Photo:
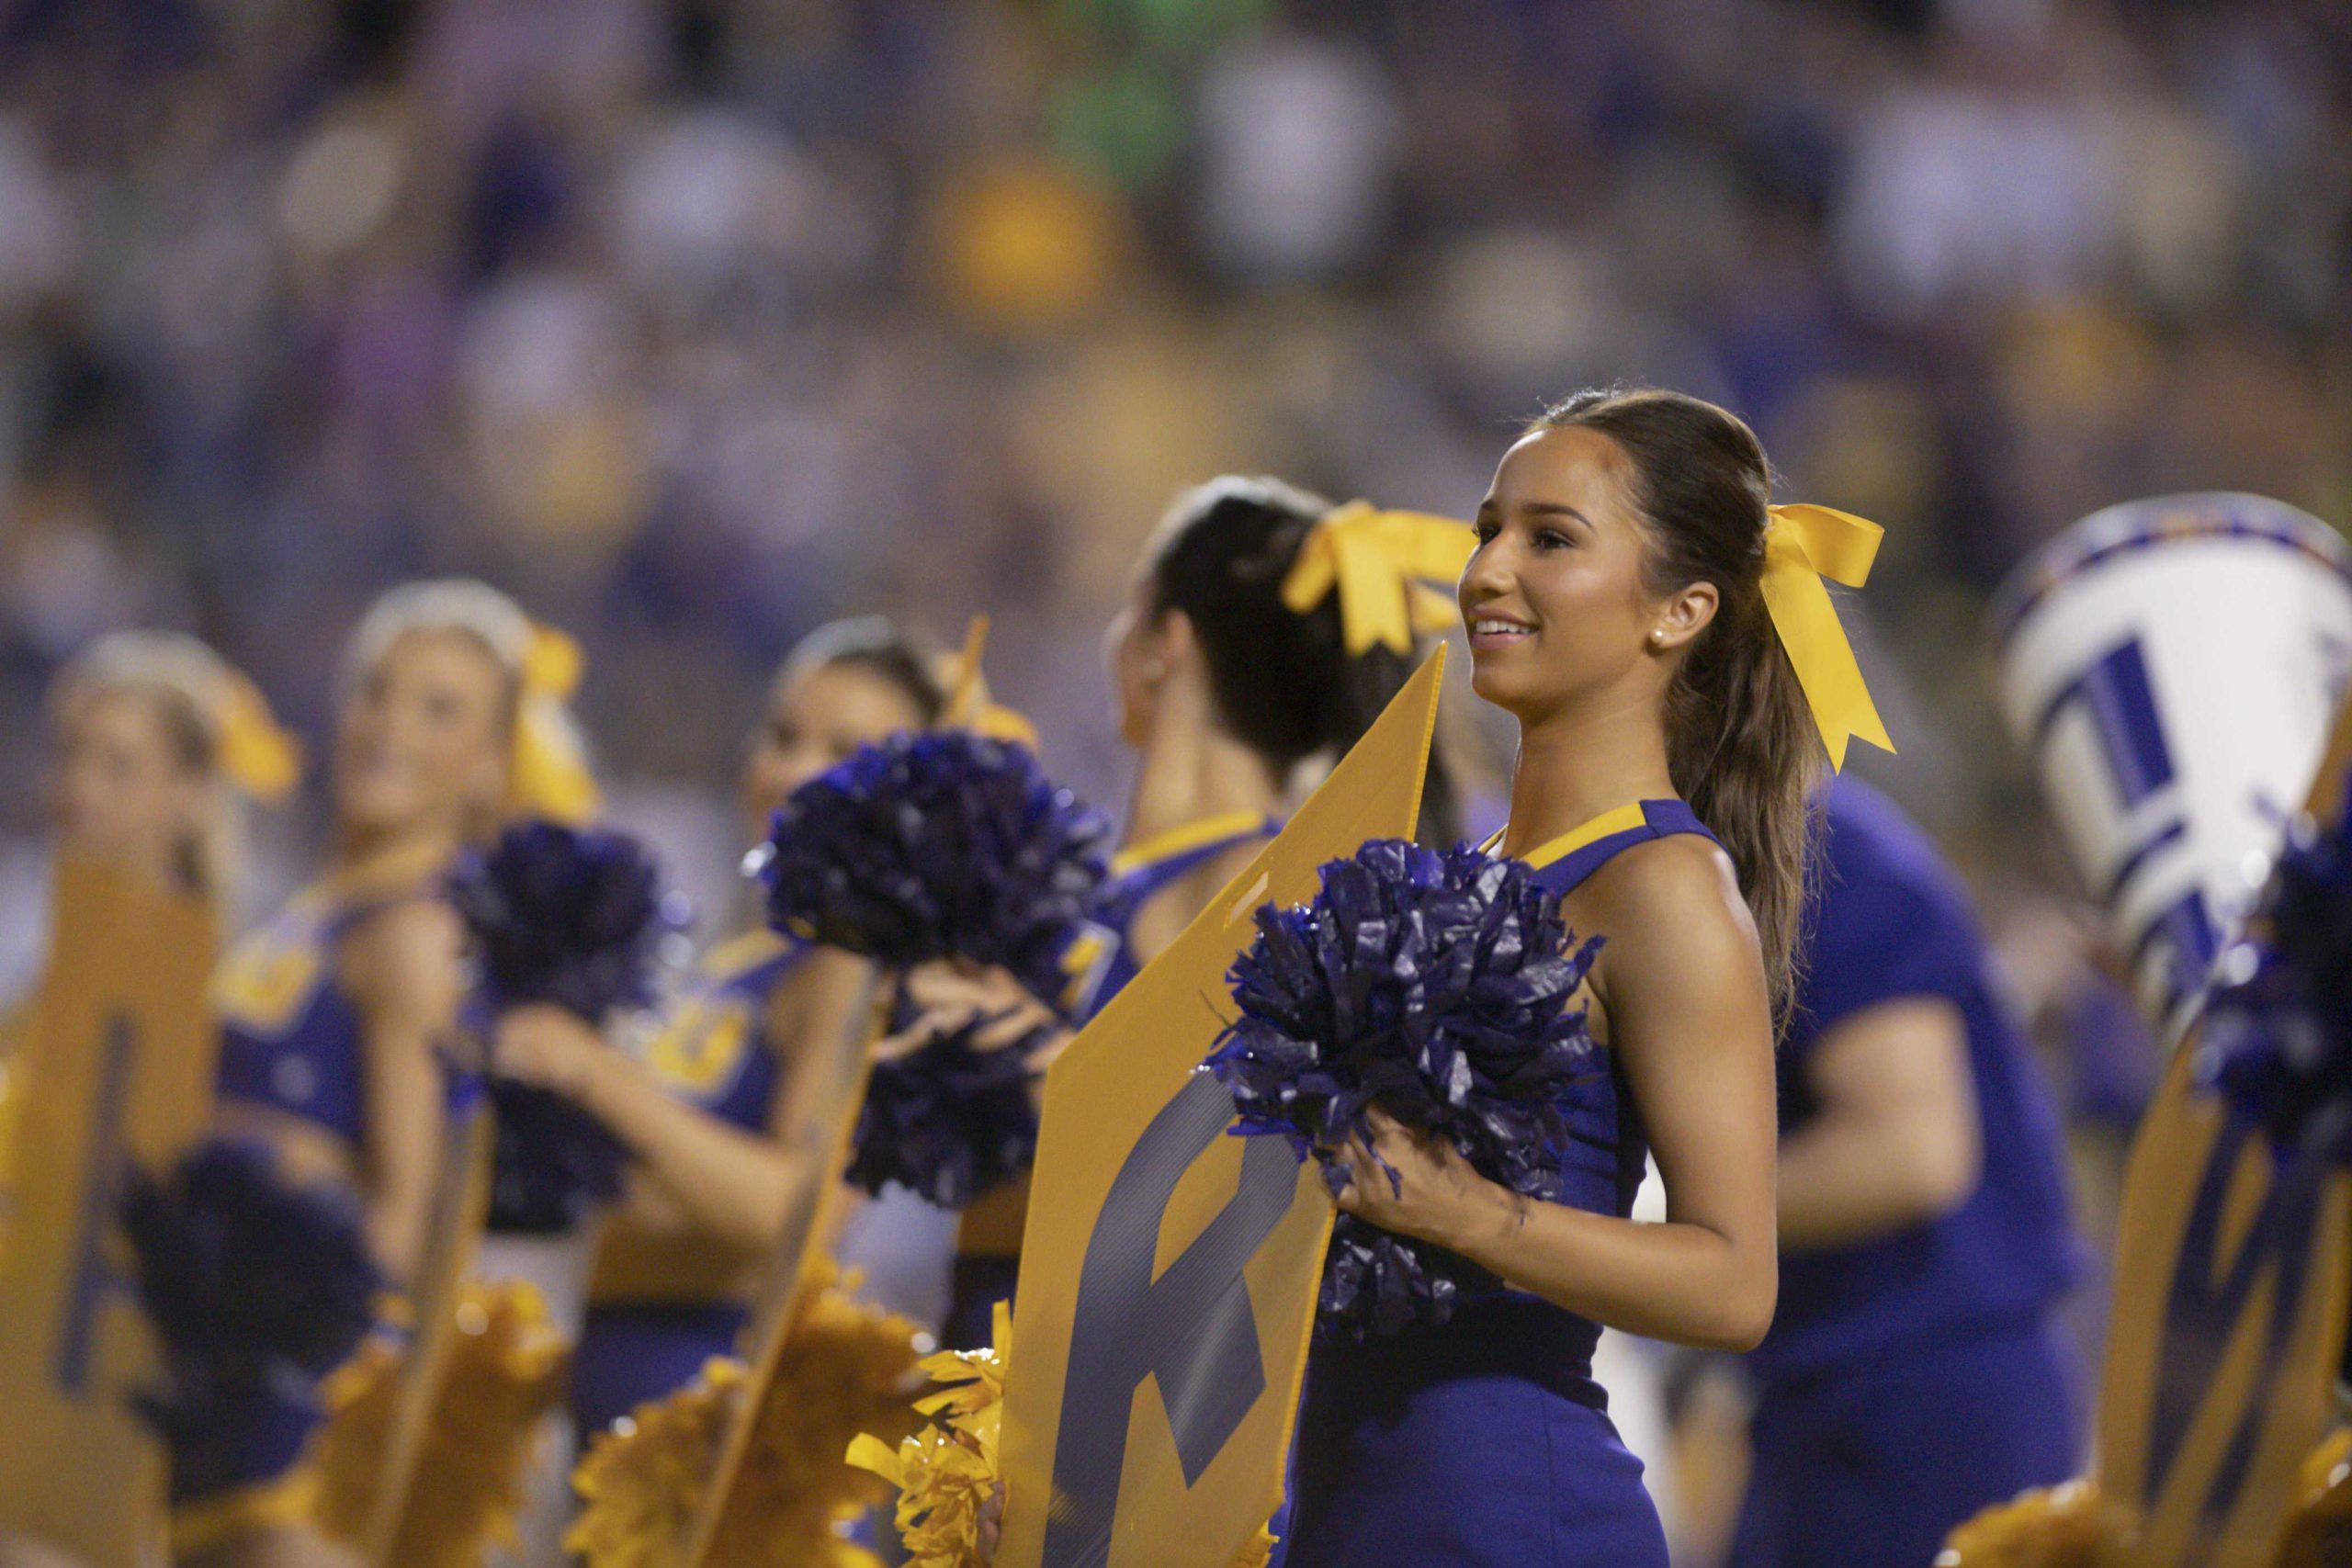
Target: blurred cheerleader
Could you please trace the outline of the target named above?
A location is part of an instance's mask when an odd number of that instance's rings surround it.
[[[1172,941],[1278,829],[1289,810],[1375,719],[1415,668],[1416,577],[1451,578],[1470,545],[1459,523],[1331,503],[1274,479],[1227,476],[1201,485],[1179,499],[1150,540],[1132,596],[1107,637],[1122,739],[1138,756],[1123,841],[1097,917],[1113,939],[1084,1014],[1090,1016]],[[944,1339],[959,1348],[989,1343],[994,1305],[1012,1294],[1028,1194],[1025,1180],[986,1193],[964,1213]],[[937,964],[910,976],[910,991],[938,1023],[984,1011],[1006,1016],[1001,1037],[1017,1037],[1039,1014],[1007,976],[967,976]],[[1424,838],[1450,843],[1456,828],[1445,772],[1433,763],[1421,814]],[[1363,636],[1378,612],[1346,601],[1351,581],[1397,600],[1389,637]],[[1327,571],[1340,552],[1363,552],[1383,563],[1374,573]]]
[[[300,749],[277,725],[257,688],[197,639],[170,632],[124,632],[100,638],[59,673],[50,710],[59,754],[51,799],[59,854],[112,864],[145,886],[205,898],[231,913],[243,865],[243,824],[239,797],[272,805],[283,799],[300,777]]]
[[[375,1274],[397,1291],[422,1259],[433,1207],[460,997],[468,981],[460,923],[446,898],[446,876],[459,849],[487,838],[511,815],[579,819],[596,801],[562,702],[577,677],[578,653],[564,637],[535,626],[505,595],[475,581],[451,581],[406,585],[384,594],[363,619],[347,650],[333,757],[334,830],[327,873],[231,951],[214,987],[221,1030],[217,1122],[230,1147],[250,1142],[268,1150],[278,1192],[352,1200]],[[186,1562],[340,1563],[350,1556],[310,1522],[318,1475],[304,1457],[322,1416],[316,1391],[271,1383],[246,1392],[230,1419],[188,1421],[174,1442],[174,1554]],[[283,1200],[324,1227],[327,1215]]]
[[[48,799],[58,856],[112,866],[143,887],[200,898],[231,914],[243,866],[243,799],[273,804],[284,798],[300,774],[299,749],[276,723],[257,689],[203,644],[181,634],[125,631],[99,639],[62,670],[52,686],[49,714],[57,755]],[[6,1181],[14,1103],[8,1066],[17,1021],[0,1018],[0,1184]],[[0,1193],[0,1228],[6,1224],[5,1195]]]
[[[573,1360],[572,1409],[582,1445],[636,1406],[689,1383],[708,1359],[732,1351],[759,1272],[812,1173],[790,1137],[798,1116],[789,1089],[798,1043],[843,1022],[833,992],[802,949],[759,926],[718,945],[684,988],[644,1060],[610,1049],[572,1015],[548,1006],[516,1009],[500,1022],[495,1060],[501,1072],[561,1093],[599,1119],[631,1152],[637,1175],[601,1244],[586,1321]],[[810,634],[783,663],[747,749],[740,795],[754,840],[791,791],[866,744],[937,721],[946,697],[929,655],[878,617],[835,623]]]
[[[282,801],[300,775],[300,749],[275,721],[258,689],[201,642],[181,634],[140,631],[111,634],[92,644],[60,671],[51,686],[49,713],[55,758],[48,799],[57,856],[111,867],[145,889],[203,899],[229,913],[243,876],[243,803]],[[10,1069],[15,1020],[0,1020],[0,1247],[6,1247],[11,1145],[22,1084]],[[51,1562],[51,1554],[0,1538],[0,1563]]]
[[[594,795],[561,702],[578,677],[577,651],[559,634],[536,626],[507,596],[478,581],[445,581],[406,585],[385,593],[363,618],[346,651],[333,758],[334,826],[327,873],[231,952],[215,991],[221,1015],[220,1119],[226,1131],[264,1137],[290,1178],[347,1184],[363,1195],[369,1235],[386,1275],[399,1284],[420,1260],[433,1194],[446,1094],[444,1059],[466,980],[460,922],[443,897],[445,876],[459,849],[488,838],[510,814],[577,820],[594,807]]]
[[[1506,453],[1477,517],[1478,547],[1459,584],[1478,694],[1519,720],[1521,745],[1499,852],[1527,861],[1579,936],[1604,938],[1583,994],[1609,1069],[1577,1084],[1560,1201],[1532,1201],[1483,1177],[1449,1145],[1423,1142],[1374,1111],[1370,1145],[1351,1144],[1342,1207],[1363,1223],[1451,1250],[1509,1286],[1464,1289],[1449,1320],[1358,1341],[1321,1336],[1309,1359],[1295,1466],[1289,1568],[1374,1562],[1665,1565],[1667,1549],[1636,1460],[1621,1445],[1589,1366],[1600,1325],[1686,1344],[1745,1350],[1765,1334],[1776,1296],[1773,1032],[1775,1009],[1787,997],[1801,897],[1807,797],[1825,740],[1840,758],[1849,731],[1885,742],[1813,565],[1837,546],[1843,577],[1859,578],[1874,530],[1821,508],[1769,508],[1770,472],[1752,432],[1724,411],[1677,393],[1580,394],[1545,415]],[[1646,1151],[1654,1151],[1668,1201],[1664,1224],[1627,1218]]]

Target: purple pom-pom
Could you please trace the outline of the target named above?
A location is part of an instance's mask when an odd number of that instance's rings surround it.
[[[980,1050],[972,1045],[972,1034],[988,1021],[979,1019],[935,1035],[904,1057],[876,1063],[871,1071],[845,1179],[874,1195],[894,1181],[942,1207],[957,1208],[1024,1171],[1035,1158],[1039,1122],[1032,1089],[1034,1054],[1050,1034],[1044,1029],[1001,1049]]]
[[[619,1198],[628,1156],[625,1147],[598,1119],[569,1099],[537,1085],[493,1076],[488,1086],[494,1122],[494,1149],[488,1226],[507,1235],[550,1235],[568,1233],[597,1207]]]
[[[1228,973],[1238,1013],[1207,1062],[1233,1095],[1239,1115],[1235,1133],[1284,1136],[1302,1158],[1316,1157],[1336,1193],[1348,1179],[1336,1153],[1351,1137],[1368,1134],[1367,1111],[1374,1104],[1411,1132],[1445,1140],[1486,1177],[1530,1198],[1555,1199],[1562,1192],[1573,1086],[1599,1069],[1584,1009],[1569,1007],[1600,943],[1572,945],[1555,897],[1539,886],[1526,864],[1464,848],[1440,854],[1402,840],[1375,840],[1321,868],[1319,893],[1305,907],[1260,908],[1257,938]],[[1390,1333],[1404,1321],[1442,1322],[1466,1264],[1440,1248],[1361,1239],[1333,1252],[1323,1290],[1326,1323]]]
[[[132,1169],[119,1201],[119,1218],[131,1245],[138,1297],[161,1342],[164,1372],[163,1387],[136,1400],[140,1411],[179,1451],[217,1428],[243,1425],[255,1405],[313,1407],[316,1383],[353,1352],[370,1325],[381,1280],[368,1247],[358,1204],[343,1188],[292,1185],[278,1173],[269,1150],[254,1143],[219,1140],[198,1146],[161,1177]]]
[[[491,1014],[526,1003],[553,1003],[596,1025],[613,1010],[650,1004],[658,939],[680,920],[659,895],[657,867],[637,840],[619,833],[529,820],[508,829],[487,852],[466,858],[450,878],[450,897],[471,934],[479,962],[482,1008]],[[568,1230],[594,1207],[619,1194],[627,1151],[601,1122],[571,1101],[535,1086],[494,1078],[490,1088],[497,1122],[490,1224],[499,1231],[543,1235]]]
[[[1490,1288],[1498,1282],[1492,1274],[1434,1245],[1390,1233],[1346,1213],[1335,1221],[1321,1282],[1317,1333],[1342,1336],[1357,1341],[1396,1334],[1411,1325],[1436,1326],[1450,1321],[1462,1288]]]
[[[896,969],[953,955],[1009,970],[1041,999],[1060,999],[1062,955],[1091,913],[1106,869],[1109,821],[1050,781],[1025,746],[958,730],[903,733],[865,748],[794,793],[775,818],[769,840],[754,861],[766,886],[769,921],[779,931],[856,952]]]
[[[659,937],[672,921],[658,892],[658,869],[641,846],[628,835],[534,820],[509,827],[487,852],[464,858],[449,880],[449,896],[474,941],[486,997],[493,1010],[534,1001],[554,1003],[594,1023],[613,1009],[645,1005],[651,1000],[654,951]]]
[[[2307,818],[2292,823],[2250,937],[2222,955],[2220,982],[2207,1001],[2199,1066],[2199,1077],[2267,1131],[2280,1158],[2301,1154],[2352,1164],[2352,838],[2349,815],[2324,829]]]
[[[766,886],[770,923],[780,931],[850,950],[898,969],[952,956],[1008,970],[1035,998],[1062,1011],[1069,1005],[1064,955],[1088,924],[1106,873],[1110,822],[1051,782],[1025,746],[958,730],[905,733],[867,747],[796,792],[775,818],[769,840],[755,862]],[[1029,1083],[1040,1035],[992,1053],[972,1049],[969,1025],[937,1036],[903,1058],[876,1065],[860,1117],[848,1179],[870,1191],[895,1180],[945,1206],[958,1206],[1023,1170],[1035,1154],[1036,1118]]]

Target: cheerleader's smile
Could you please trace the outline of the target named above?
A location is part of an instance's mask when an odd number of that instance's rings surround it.
[[[1470,644],[1475,656],[1488,654],[1532,640],[1535,635],[1536,627],[1527,620],[1488,610],[1480,610],[1467,616]]]

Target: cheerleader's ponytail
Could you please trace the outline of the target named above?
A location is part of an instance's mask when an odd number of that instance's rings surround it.
[[[1794,986],[1811,795],[1826,762],[1841,765],[1849,737],[1893,750],[1819,579],[1860,586],[1878,541],[1875,525],[1828,508],[1771,504],[1772,471],[1753,430],[1729,412],[1680,392],[1647,389],[1581,392],[1549,410],[1536,427],[1589,429],[1610,439],[1628,458],[1645,547],[1646,588],[1660,598],[1702,581],[1718,589],[1718,612],[1686,651],[1667,694],[1664,718],[1673,785],[1725,846],[1756,922],[1776,1011],[1784,1014]]]
[[[1146,564],[1147,604],[1154,615],[1181,609],[1193,626],[1220,719],[1231,735],[1262,757],[1278,780],[1287,784],[1307,766],[1333,762],[1360,739],[1420,661],[1419,636],[1453,620],[1450,591],[1437,607],[1421,592],[1420,581],[1456,576],[1471,545],[1467,528],[1445,520],[1374,511],[1361,502],[1341,507],[1274,479],[1226,476],[1187,491],[1159,526]],[[1442,757],[1433,750],[1424,793],[1419,835],[1427,842],[1450,845],[1460,836],[1454,791]],[[1362,570],[1367,553],[1396,568],[1375,575]]]

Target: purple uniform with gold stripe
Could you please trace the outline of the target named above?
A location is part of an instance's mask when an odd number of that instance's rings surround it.
[[[1600,1325],[1526,1292],[1501,1287],[1464,1294],[1450,1322],[1358,1342],[1318,1337],[1308,1363],[1293,1463],[1285,1568],[1329,1568],[1375,1562],[1577,1568],[1665,1568],[1668,1554],[1657,1515],[1642,1483],[1642,1464],[1622,1443],[1590,1370]],[[1594,1213],[1627,1217],[1646,1162],[1647,1144],[1620,1066],[1577,1084],[1564,1203]],[[1621,852],[1669,835],[1713,837],[1680,800],[1649,800],[1614,810],[1526,857],[1542,886],[1566,897]]]
[[[1084,938],[1068,960],[1074,972],[1092,968],[1095,978],[1073,1014],[1081,1027],[1140,971],[1141,958],[1132,941],[1134,922],[1149,900],[1180,879],[1238,847],[1269,840],[1281,830],[1281,821],[1260,813],[1238,812],[1213,817],[1165,832],[1116,854],[1095,914],[1096,940],[1109,944],[1107,953],[1091,951]],[[982,1195],[966,1213],[951,1283],[950,1303],[944,1328],[944,1344],[960,1348],[986,1346],[992,1340],[994,1306],[1012,1296],[1028,1190],[1026,1179]]]
[[[297,894],[277,914],[232,946],[214,981],[213,996],[221,1026],[216,1089],[221,1098],[310,1123],[356,1149],[365,1140],[367,1122],[364,1022],[356,1004],[344,989],[337,974],[338,949],[344,937],[366,919],[401,903],[433,895],[424,886],[358,896],[322,885]]]
[[[572,1361],[571,1406],[582,1443],[640,1404],[662,1397],[690,1382],[709,1358],[730,1354],[749,1310],[741,1290],[741,1258],[690,1238],[633,1236],[616,1215],[599,1258],[582,1331]],[[650,1071],[674,1095],[732,1127],[761,1136],[767,1133],[782,1080],[782,1058],[764,1029],[770,1000],[806,950],[763,931],[746,933],[714,949],[681,989],[645,1059]]]
[[[417,878],[360,887],[325,881],[294,896],[277,914],[232,944],[212,981],[211,997],[220,1027],[215,1087],[222,1101],[297,1122],[329,1136],[357,1162],[367,1135],[365,1022],[337,972],[342,940],[364,921],[398,905],[437,896],[434,881]],[[291,1473],[322,1417],[315,1402],[289,1389],[223,1416],[224,1425],[175,1455],[170,1495],[175,1510],[237,1508],[253,1490]]]

